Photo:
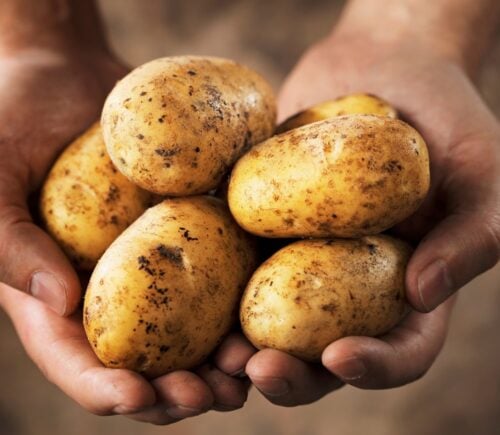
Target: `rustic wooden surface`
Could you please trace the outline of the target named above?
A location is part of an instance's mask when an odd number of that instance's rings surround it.
[[[387,391],[367,391],[345,388],[312,405],[288,409],[270,405],[253,390],[244,409],[225,414],[214,412],[165,428],[136,423],[120,417],[96,417],[86,413],[45,380],[26,356],[5,316],[0,313],[0,435],[146,435],[167,433],[171,435],[258,434],[275,435],[345,435],[356,434],[385,435],[500,434],[500,348],[498,338],[500,327],[500,266],[477,279],[462,291],[454,315],[447,344],[434,366],[424,378],[409,386]],[[117,52],[132,65],[163,55],[184,54],[210,54],[234,58],[259,70],[278,88],[282,79],[308,44],[324,35],[338,15],[342,2],[330,0],[210,0],[174,1],[102,0],[101,4],[111,40]],[[493,109],[500,115],[500,38],[487,62],[481,81],[481,91]]]

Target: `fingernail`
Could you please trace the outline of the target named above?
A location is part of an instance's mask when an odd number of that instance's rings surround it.
[[[239,378],[243,378],[247,376],[245,370],[246,369],[240,369],[230,374],[229,376]]]
[[[31,279],[29,287],[29,292],[37,299],[45,303],[61,316],[65,314],[66,310],[66,289],[52,273],[46,272],[36,272]]]
[[[283,380],[285,379],[277,378],[266,377],[264,378],[252,378],[252,381],[261,392],[266,395],[275,397],[282,396],[286,394],[290,391],[290,387],[287,381]]]
[[[182,419],[190,417],[201,414],[203,411],[199,409],[177,405],[166,409],[166,413],[172,418],[177,419]]]
[[[126,406],[122,405],[118,405],[113,408],[113,412],[114,414],[125,415],[135,413],[142,411],[141,409],[130,408]]]
[[[426,311],[431,311],[450,296],[453,292],[453,287],[452,282],[448,273],[446,264],[443,260],[439,259],[425,268],[418,277],[417,286],[421,304]]]
[[[214,404],[213,407],[214,410],[224,412],[235,411],[233,410],[241,409],[241,406],[228,405],[222,404]]]
[[[342,360],[333,364],[333,369],[334,373],[344,380],[356,380],[361,378],[367,373],[367,369],[364,363],[360,359],[356,358],[347,358],[349,359]]]

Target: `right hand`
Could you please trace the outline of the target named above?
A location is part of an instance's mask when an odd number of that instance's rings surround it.
[[[127,70],[110,55],[101,50],[95,53],[75,47],[71,52],[42,49],[28,49],[0,58],[1,81],[0,126],[0,250],[0,305],[11,319],[28,354],[49,380],[89,411],[99,415],[128,414],[134,419],[160,424],[167,424],[211,409],[226,410],[240,408],[246,399],[248,384],[205,365],[196,372],[178,371],[158,378],[150,382],[132,371],[104,368],[93,352],[85,336],[80,313],[75,312],[81,300],[81,290],[78,277],[68,260],[52,239],[33,222],[28,206],[28,197],[38,191],[53,161],[66,145],[99,117],[104,98],[115,83]]]

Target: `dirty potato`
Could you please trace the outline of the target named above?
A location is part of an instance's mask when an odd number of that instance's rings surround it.
[[[363,93],[357,93],[344,96],[315,105],[296,114],[288,118],[277,127],[276,132],[281,133],[308,124],[338,116],[357,114],[370,114],[374,115],[385,116],[396,119],[398,117],[396,109],[386,101],[374,95]]]
[[[319,361],[323,350],[332,342],[342,337],[355,335],[376,336],[385,333],[399,322],[406,312],[405,293],[405,270],[412,249],[406,243],[387,236],[367,236],[358,240],[308,240],[296,242],[280,250],[258,268],[248,284],[241,301],[240,318],[243,331],[250,341],[258,348],[274,348],[288,353],[307,361]]]
[[[381,232],[404,220],[420,206],[429,188],[430,179],[428,154],[425,142],[415,129],[399,120],[371,115],[351,115],[313,123],[273,137],[254,147],[236,163],[231,175],[228,194],[229,208],[239,224],[249,232],[265,237],[359,237]]]
[[[222,178],[240,155],[252,145],[269,137],[274,132],[276,112],[274,96],[271,88],[263,78],[255,72],[230,60],[210,57],[181,56],[163,58],[147,63],[136,69],[118,83],[106,100],[102,115],[102,123],[106,145],[112,160],[120,171],[142,188],[160,194],[179,196],[205,193],[217,187]]]
[[[84,305],[84,326],[91,345],[104,365],[113,368],[128,368],[152,378],[177,369],[188,369],[201,363],[220,341],[236,319],[238,303],[242,292],[255,266],[255,254],[253,244],[233,220],[223,202],[216,198],[205,196],[179,199],[169,199],[148,210],[113,243],[97,264],[88,287]]]
[[[112,241],[151,205],[155,199],[151,194],[137,187],[116,170],[107,154],[99,125],[95,123],[86,133],[69,145],[54,164],[42,188],[40,203],[41,216],[47,230],[59,244],[78,269],[83,270],[91,270]]]

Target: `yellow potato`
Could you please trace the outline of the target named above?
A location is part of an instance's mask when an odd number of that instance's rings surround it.
[[[419,207],[426,195],[430,182],[428,152],[424,141],[417,131],[402,121],[371,115],[351,115],[313,123],[273,137],[254,147],[236,163],[231,176],[228,194],[228,200],[231,211],[239,224],[249,232],[266,237],[358,237],[382,232],[405,219]]]
[[[275,126],[276,108],[272,90],[265,80],[252,70],[229,60],[210,57],[182,56],[158,59],[137,68],[116,85],[105,103],[102,116],[102,123],[106,145],[112,160],[120,171],[142,188],[160,194],[179,196],[205,193],[215,188],[236,160],[248,147],[265,139],[273,133]]]
[[[154,201],[153,195],[137,187],[116,170],[107,154],[99,125],[95,123],[88,131],[75,141],[63,152],[50,171],[42,189],[40,204],[41,216],[48,231],[59,244],[78,269],[91,270],[112,241],[151,205]]]
[[[150,377],[155,377],[174,370],[191,368],[201,363],[229,330],[236,318],[239,298],[255,266],[255,254],[253,244],[244,232],[237,226],[223,202],[216,198],[205,196],[167,200],[148,210],[116,240],[105,253],[95,268],[87,290],[84,307],[84,325],[89,341],[99,358],[106,367],[131,369]]]
[[[314,240],[298,241],[278,251],[255,271],[245,290],[240,306],[240,319],[244,334],[258,348],[274,348],[296,356],[307,361],[319,361],[326,346],[339,338],[352,335],[375,336],[385,333],[397,324],[406,313],[405,292],[405,270],[412,249],[405,243],[387,236],[366,236],[358,240]]]
[[[396,109],[384,100],[374,95],[363,93],[353,94],[340,97],[334,100],[326,101],[313,106],[298,113],[288,118],[277,127],[276,133],[281,133],[308,124],[339,116],[357,114],[370,114],[374,115],[385,116],[396,119],[398,117]]]

